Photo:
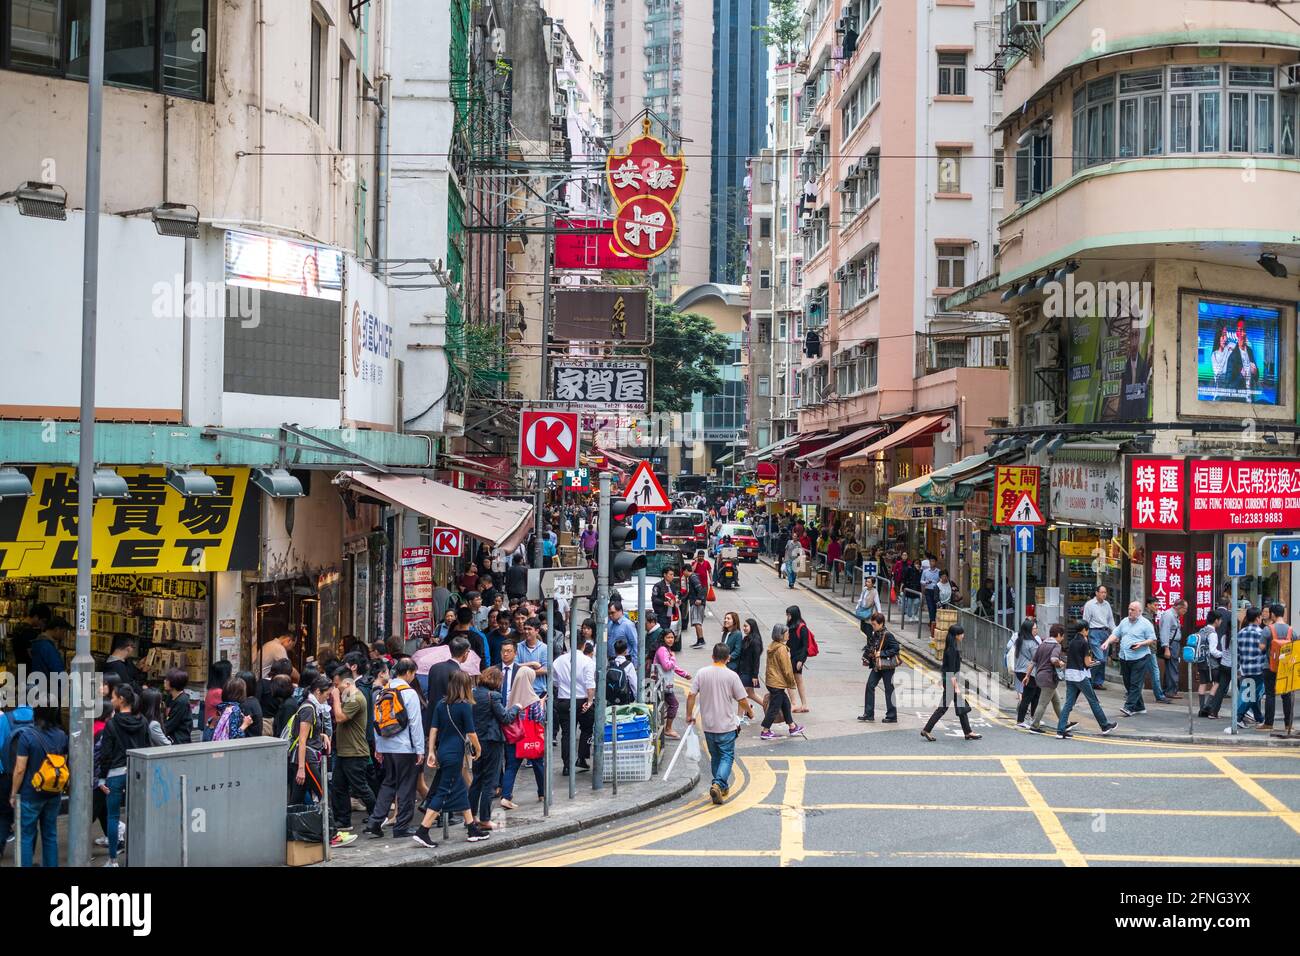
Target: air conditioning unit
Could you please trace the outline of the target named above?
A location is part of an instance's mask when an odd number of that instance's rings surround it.
[[[1035,402],[1032,407],[1033,417],[1033,424],[1039,426],[1049,426],[1054,424],[1056,416],[1056,407],[1055,402],[1048,400]]]
[[[849,30],[857,30],[856,16],[852,14],[844,14],[836,23],[836,33],[843,33]]]
[[[1057,368],[1059,361],[1059,337],[1053,333],[1046,333],[1035,336],[1036,363],[1038,368],[1045,369]]]
[[[1031,404],[1017,406],[1016,413],[1016,425],[1023,427],[1034,424],[1035,409],[1033,404]]]
[[[1045,0],[1016,0],[1014,8],[1015,16],[1012,26],[1013,31],[1019,28],[1033,27],[1040,28],[1044,25],[1046,18]]]

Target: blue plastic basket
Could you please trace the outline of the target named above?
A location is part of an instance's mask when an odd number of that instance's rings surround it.
[[[639,717],[619,722],[617,726],[618,732],[618,740],[641,740],[650,738],[650,730],[649,719],[645,717]],[[613,724],[605,724],[604,742],[613,742]]]

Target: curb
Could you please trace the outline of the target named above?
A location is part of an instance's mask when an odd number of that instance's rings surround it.
[[[428,867],[454,863],[518,849],[594,828],[669,803],[686,795],[698,786],[701,777],[697,771],[673,790],[643,799],[630,806],[607,810],[586,818],[573,820],[552,828],[540,827],[531,831],[480,844],[461,844],[439,855],[404,861],[384,861],[384,866],[403,867]]]
[[[1262,738],[1248,736],[1256,732],[1247,729],[1244,734],[1234,736],[1222,734],[1204,734],[1184,735],[1157,733],[1115,733],[1110,739],[1160,743],[1175,743],[1202,746],[1269,748],[1283,749],[1300,747],[1300,737],[1281,739],[1266,736]],[[852,612],[810,584],[800,580],[796,582],[797,586],[806,590],[827,605],[857,621]],[[935,668],[940,667],[940,661],[932,656],[928,649],[921,651],[904,636],[900,641],[908,651]],[[774,568],[767,560],[763,559],[764,565]],[[1012,719],[999,714],[999,719],[1008,720]]]

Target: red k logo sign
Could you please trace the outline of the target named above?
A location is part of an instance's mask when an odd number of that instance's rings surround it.
[[[574,413],[555,413],[543,411],[522,411],[521,416],[519,459],[519,468],[535,468],[572,470],[578,467],[579,452],[578,431],[578,415]]]
[[[462,536],[460,530],[448,528],[435,528],[432,533],[431,540],[433,553],[439,556],[448,557],[457,557],[461,555],[462,549]]]

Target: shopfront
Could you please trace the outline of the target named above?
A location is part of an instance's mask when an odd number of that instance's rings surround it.
[[[1048,469],[1048,515],[1055,533],[1058,555],[1056,585],[1059,589],[1061,620],[1069,626],[1081,620],[1083,605],[1092,598],[1098,585],[1106,586],[1110,602],[1119,617],[1133,590],[1128,572],[1132,553],[1141,551],[1141,544],[1125,532],[1123,467],[1118,456],[1118,447],[1092,450],[1068,445],[1062,447]]]
[[[188,672],[191,682],[202,683],[212,660],[239,656],[234,641],[240,572],[256,570],[258,562],[259,510],[262,496],[250,482],[248,468],[206,468],[216,484],[216,495],[186,497],[169,483],[166,468],[119,466],[112,470],[125,481],[130,498],[100,498],[95,501],[90,647],[98,663],[107,656],[114,635],[127,633],[137,638],[137,664],[155,681],[176,666]],[[0,498],[0,664],[9,669],[20,663],[11,637],[33,603],[48,604],[54,616],[74,623],[78,493],[75,468],[41,466],[20,469],[32,483],[32,496]],[[69,629],[62,651],[69,662],[74,650],[75,633]]]

